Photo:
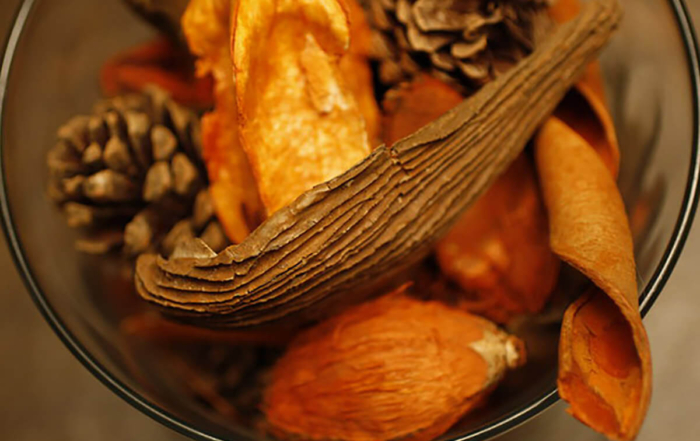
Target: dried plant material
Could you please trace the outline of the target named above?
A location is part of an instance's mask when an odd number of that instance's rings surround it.
[[[219,222],[213,220],[202,232],[200,236],[201,240],[209,246],[214,252],[218,253],[224,250],[230,243],[227,239],[224,231]]]
[[[181,20],[182,28],[187,40],[188,45],[192,53],[199,57],[196,62],[197,75],[201,77],[212,75],[215,80],[215,87],[217,92],[230,91],[230,62],[228,44],[229,38],[230,14],[231,0],[190,0]]]
[[[128,203],[138,200],[139,196],[137,183],[125,175],[119,173],[112,170],[106,169],[98,172],[86,178],[82,187],[85,197],[99,203]]]
[[[462,93],[469,94],[502,73],[532,51],[539,36],[549,29],[549,20],[545,12],[549,2],[542,0],[530,0],[495,2],[484,0],[403,0],[399,1],[365,1],[370,23],[374,29],[375,50],[372,55],[379,63],[379,80],[389,87],[412,78],[419,73],[430,73],[449,83]]]
[[[123,221],[135,215],[139,208],[133,206],[126,206],[120,207],[110,206],[104,207],[89,205],[68,201],[63,201],[62,209],[66,218],[67,225],[72,228],[87,228],[102,224],[106,224],[117,221]]]
[[[122,229],[106,229],[104,230],[100,230],[93,234],[76,240],[75,245],[76,249],[87,254],[101,255],[105,254],[122,246],[124,241],[124,233]]]
[[[148,170],[143,187],[143,199],[148,202],[160,200],[172,190],[172,177],[168,163],[164,161],[158,161]]]
[[[200,108],[208,108],[212,102],[212,83],[211,78],[204,76],[197,79],[194,75],[191,60],[188,54],[180,49],[167,39],[157,39],[151,42],[131,48],[113,57],[103,65],[100,74],[100,82],[104,94],[111,97],[131,92],[142,92],[150,85],[155,85],[165,90],[178,102],[184,105]]]
[[[205,115],[202,119],[202,131],[205,163],[206,161],[210,183],[210,193],[218,216],[230,240],[235,243],[240,243],[258,223],[262,216],[259,197],[257,193],[255,181],[252,175],[248,161],[240,145],[237,126],[235,122],[237,118],[235,111],[229,110],[234,103],[226,104],[219,102],[217,109]]]
[[[197,229],[203,229],[210,220],[215,216],[213,204],[210,192],[207,190],[203,190],[196,196],[193,211],[193,215],[192,217],[193,227]]]
[[[161,244],[162,251],[166,256],[170,256],[178,245],[179,244],[191,240],[195,238],[195,234],[191,219],[183,219],[175,224],[165,236]]]
[[[184,153],[176,153],[171,161],[170,170],[173,180],[173,189],[178,196],[187,197],[193,197],[202,186],[199,172],[191,160]]]
[[[453,108],[463,100],[462,95],[450,86],[435,78],[423,74],[410,82],[388,92],[382,104],[384,112],[384,142],[388,145],[392,145],[397,141],[415,132]]]
[[[151,313],[142,313],[125,318],[120,324],[120,330],[124,335],[136,337],[140,340],[155,341],[166,343],[211,343],[239,345],[272,346],[282,346],[288,343],[295,334],[287,329],[232,331],[228,330],[222,331],[192,326],[171,321],[157,314]]]
[[[216,80],[216,110],[203,118],[203,130],[205,157],[211,183],[212,199],[229,238],[235,242],[240,242],[264,217],[248,163],[239,143],[238,122],[238,112],[236,107],[234,85],[231,79],[231,65],[228,48],[229,32],[230,2],[215,0],[196,0],[191,2],[183,18],[183,27],[192,51],[200,57],[197,62],[199,75],[212,74]],[[358,41],[341,61],[341,65],[354,72],[349,86],[358,99],[370,133],[376,133],[378,128],[376,103],[374,99],[370,73],[366,58],[367,44],[366,25],[360,20],[351,29]]]
[[[177,148],[177,139],[171,131],[162,125],[155,125],[151,131],[151,141],[153,152],[153,158],[157,161],[167,161],[173,156]]]
[[[215,215],[210,195],[209,189],[203,189],[197,195],[191,210],[191,216],[176,223],[167,233],[160,244],[160,251],[165,256],[174,256],[177,248],[192,242],[195,239],[199,239],[204,245],[210,253],[220,252],[231,244],[222,227]]]
[[[183,30],[193,53],[198,55],[197,66],[197,74],[202,76],[211,74],[215,80],[215,109],[202,117],[202,135],[203,153],[210,182],[210,192],[215,209],[229,239],[235,243],[241,242],[259,222],[262,217],[262,209],[256,186],[247,157],[240,144],[238,125],[238,115],[229,49],[230,7],[232,3],[228,0],[191,0],[182,18]]]
[[[564,23],[573,19],[579,14],[581,8],[581,4],[579,0],[557,0],[551,4],[547,10],[548,15],[557,23]]]
[[[586,140],[597,152],[613,176],[617,176],[619,170],[620,154],[614,124],[604,101],[602,89],[598,89],[597,83],[601,81],[600,69],[597,63],[589,65],[584,76],[565,98],[555,112],[556,116]]]
[[[559,271],[559,261],[550,248],[547,216],[540,193],[534,168],[526,156],[522,154],[510,167],[460,219],[455,226],[436,246],[436,256],[442,271],[465,291],[458,299],[459,306],[504,324],[517,315],[539,312],[544,306],[557,282]]]
[[[640,317],[632,239],[623,203],[615,182],[605,164],[583,137],[553,116],[545,124],[536,138],[536,159],[550,221],[550,240],[553,251],[561,258],[589,278],[597,287],[572,304],[565,314],[560,342],[559,389],[562,398],[571,404],[570,412],[586,424],[615,440],[632,440],[638,432],[648,407],[651,390],[651,364],[648,340]]]
[[[73,117],[57,131],[58,142],[47,154],[50,177],[49,188],[51,197],[67,216],[69,226],[88,230],[76,245],[79,249],[94,254],[118,249],[121,242],[118,230],[128,229],[122,250],[135,253],[159,249],[160,239],[192,207],[196,193],[205,185],[206,180],[200,167],[202,161],[199,144],[199,118],[193,111],[176,103],[162,90],[150,87],[145,93],[126,95],[99,101],[91,115]],[[148,223],[142,217],[134,222],[134,214],[148,208]]]
[[[613,121],[606,103],[601,69],[598,61],[594,61],[589,65],[576,86],[569,94],[558,108],[556,116],[580,135],[596,150],[614,177],[618,175],[620,156],[619,147]],[[579,13],[581,6],[579,0],[558,0],[548,10],[549,15],[556,23],[564,23],[571,20]]]
[[[163,259],[153,255],[142,255],[136,265],[136,288],[143,298],[188,321],[209,326],[245,326],[277,320],[305,321],[354,300],[374,284],[384,283],[424,257],[435,243],[521,151],[534,132],[608,40],[619,20],[621,11],[616,0],[594,0],[588,3],[576,20],[563,26],[538,48],[535,53],[496,81],[421,130],[390,147],[380,147],[356,166],[334,179],[316,187],[273,215],[238,245],[228,248],[215,257]]]
[[[240,2],[234,12],[232,54],[236,75],[236,94],[240,115],[241,137],[255,174],[261,198],[269,216],[315,185],[339,175],[366,157],[370,151],[364,120],[357,103],[344,81],[336,57],[343,54],[349,43],[348,16],[339,2],[316,0],[301,2],[288,0],[277,2]]]
[[[403,440],[430,440],[445,432],[461,417],[480,404],[508,370],[525,362],[524,345],[520,340],[507,334],[485,319],[448,307],[438,302],[423,302],[409,298],[401,293],[395,293],[351,309],[304,332],[297,337],[273,369],[271,382],[264,396],[263,409],[274,434],[284,439],[309,440],[376,441]]]
[[[364,120],[368,138],[372,147],[378,146],[381,142],[381,134],[380,113],[375,96],[373,75],[369,62],[369,57],[372,50],[372,33],[367,22],[363,9],[357,4],[356,0],[345,0],[350,23],[350,49],[340,58],[339,67],[343,79],[349,91],[353,95]]]

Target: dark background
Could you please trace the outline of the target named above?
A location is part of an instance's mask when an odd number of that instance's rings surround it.
[[[22,441],[49,440],[84,441],[140,440],[159,441],[184,439],[129,406],[88,373],[55,336],[33,305],[18,276],[4,241],[0,236],[0,440]],[[654,395],[647,420],[638,441],[654,441],[662,439],[681,441],[696,439],[700,423],[700,332],[700,295],[698,291],[697,268],[700,261],[700,234],[696,231],[690,237],[683,255],[670,281],[645,321],[650,336],[654,360]],[[574,441],[589,441],[602,439],[570,419],[561,404],[547,411],[544,415],[503,437],[498,441]],[[0,0],[0,39],[3,43],[19,0]],[[695,17],[700,17],[700,0],[689,0],[689,6]]]

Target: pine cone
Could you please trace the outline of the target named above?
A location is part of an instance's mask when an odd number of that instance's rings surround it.
[[[548,27],[545,13],[549,0],[363,0],[374,32],[375,50],[373,56],[379,63],[379,80],[388,87],[409,79],[420,72],[426,72],[453,85],[465,94],[469,94],[507,69],[533,50],[536,37]]]
[[[227,243],[209,202],[207,207],[206,177],[201,158],[199,115],[173,102],[162,90],[152,89],[146,93],[122,96],[98,102],[91,116],[75,116],[59,129],[57,144],[48,152],[49,182],[48,194],[65,214],[69,226],[84,229],[85,235],[75,243],[78,248],[88,253],[101,254],[121,247],[127,255],[133,256],[148,250],[165,251],[160,246],[163,239],[172,236],[169,232],[179,220],[192,216],[197,217],[192,235],[207,234],[203,238],[212,248],[221,249]]]

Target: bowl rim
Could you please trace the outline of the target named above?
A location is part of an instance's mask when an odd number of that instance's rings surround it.
[[[54,332],[75,357],[102,383],[128,403],[156,421],[190,438],[205,441],[224,441],[224,439],[193,426],[173,415],[117,379],[97,360],[91,355],[66,326],[41,290],[25,257],[9,207],[5,168],[2,125],[8,81],[17,47],[28,19],[36,0],[23,0],[17,10],[3,50],[0,71],[0,213],[4,233],[16,267],[33,301]],[[698,202],[698,192],[700,184],[700,68],[698,46],[693,25],[684,0],[666,0],[673,12],[683,43],[692,86],[693,128],[693,137],[688,177],[681,207],[672,235],[659,264],[640,295],[640,310],[643,317],[650,310],[670,276],[679,258],[692,225]],[[452,441],[472,441],[489,439],[517,427],[548,408],[559,400],[556,383],[552,389],[513,412],[504,416],[494,423],[457,438]]]

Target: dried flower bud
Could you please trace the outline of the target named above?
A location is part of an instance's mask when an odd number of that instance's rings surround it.
[[[507,334],[485,319],[446,306],[437,302],[422,302],[400,294],[391,294],[377,300],[358,306],[300,334],[274,368],[271,383],[265,394],[264,410],[274,433],[283,438],[305,440],[422,440],[432,438],[444,432],[469,410],[473,409],[500,380],[508,368],[513,368],[524,362],[523,344],[520,340]]]

